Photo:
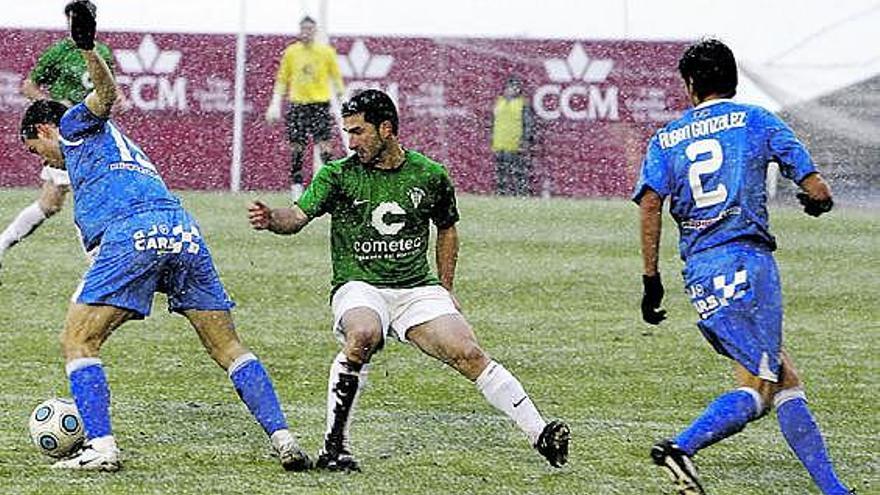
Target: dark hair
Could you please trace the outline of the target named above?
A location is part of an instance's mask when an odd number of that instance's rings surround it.
[[[97,8],[95,4],[88,0],[72,0],[65,5],[64,12],[65,16],[69,17],[73,8],[74,4],[84,4],[91,13],[93,17],[96,17]]]
[[[365,121],[379,127],[383,122],[387,121],[391,122],[393,134],[397,135],[398,131],[399,123],[398,115],[396,107],[389,95],[382,91],[374,89],[368,89],[360,92],[353,96],[350,100],[343,104],[341,111],[342,116],[346,117],[358,114],[363,113]]]
[[[30,105],[26,110],[22,119],[20,129],[20,136],[21,140],[37,138],[37,125],[46,123],[58,126],[62,117],[68,108],[63,104],[59,102],[50,100],[37,100]]]
[[[679,61],[678,68],[681,75],[684,80],[691,83],[691,87],[699,99],[714,94],[727,97],[735,96],[738,81],[736,61],[732,52],[724,43],[716,39],[705,39],[688,47]]]
[[[523,82],[517,75],[512,75],[508,77],[505,83],[504,89],[511,88],[515,88],[517,92],[521,94],[523,90]]]
[[[300,20],[300,25],[304,24],[305,23],[317,24],[315,20],[311,17],[307,15]]]

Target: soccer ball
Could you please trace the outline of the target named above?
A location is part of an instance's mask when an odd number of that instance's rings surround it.
[[[84,432],[81,418],[73,401],[65,398],[53,398],[43,402],[36,407],[31,414],[29,422],[30,435],[33,442],[42,453],[55,458],[65,457],[73,452],[84,443]]]

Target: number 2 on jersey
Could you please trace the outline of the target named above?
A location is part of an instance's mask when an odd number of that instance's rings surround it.
[[[717,139],[705,139],[691,143],[685,150],[686,155],[691,164],[688,174],[689,183],[695,203],[697,208],[705,208],[725,201],[727,197],[727,189],[723,184],[719,184],[715,189],[705,192],[700,176],[714,173],[720,169],[723,161],[722,147]],[[708,154],[707,158],[700,160],[696,160],[697,156]]]

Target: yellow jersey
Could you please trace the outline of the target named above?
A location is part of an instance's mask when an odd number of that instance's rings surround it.
[[[284,50],[276,77],[275,86],[275,93],[285,94],[285,89],[289,101],[296,104],[325,103],[330,101],[330,82],[334,84],[339,94],[344,90],[344,86],[338,65],[336,52],[332,46],[316,42],[309,43],[295,42]]]
[[[524,116],[523,111],[526,104],[524,97],[517,97],[510,99],[501,96],[496,100],[496,104],[494,110],[494,121],[492,137],[492,152],[519,152],[521,148],[524,132]]]

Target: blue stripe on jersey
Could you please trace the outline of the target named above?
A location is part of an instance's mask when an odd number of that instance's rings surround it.
[[[60,122],[60,131],[62,138],[62,149],[74,196],[74,217],[88,251],[98,244],[104,231],[111,223],[135,213],[181,208],[180,201],[167,188],[154,166],[140,148],[107,119],[95,115],[82,103],[74,106],[65,113]]]
[[[739,239],[747,239],[775,250],[775,238],[770,234],[766,201],[766,175],[768,162],[778,162],[783,176],[798,183],[817,170],[808,152],[782,120],[761,107],[736,103],[725,99],[706,102],[692,109],[657,132],[650,141],[633,198],[637,203],[649,188],[663,197],[671,196],[670,210],[679,227],[680,237],[679,249],[683,260],[694,253]]]

